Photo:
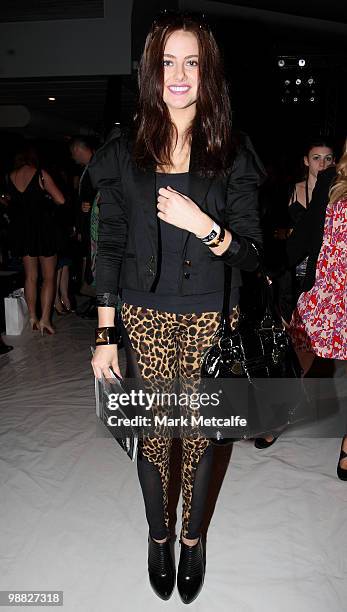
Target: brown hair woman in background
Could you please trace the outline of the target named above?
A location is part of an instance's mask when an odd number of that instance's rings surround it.
[[[13,171],[9,174],[8,187],[10,198],[9,210],[10,222],[11,250],[13,254],[23,259],[25,275],[25,298],[28,306],[31,329],[40,331],[43,336],[45,330],[49,334],[56,333],[50,322],[51,311],[55,292],[57,253],[57,241],[56,224],[54,216],[54,204],[65,204],[65,197],[58,188],[49,174],[44,170],[39,168],[39,162],[35,150],[27,145],[16,157]],[[37,319],[36,306],[38,270],[40,264],[43,280],[41,291],[41,319]]]

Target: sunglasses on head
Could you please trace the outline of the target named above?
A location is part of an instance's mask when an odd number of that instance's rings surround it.
[[[183,12],[176,11],[173,9],[164,9],[159,12],[152,22],[152,31],[154,31],[158,28],[166,25],[170,25],[176,21],[181,22],[182,20],[191,21],[197,24],[200,28],[210,32],[211,28],[208,22],[204,13],[190,12],[187,11]]]

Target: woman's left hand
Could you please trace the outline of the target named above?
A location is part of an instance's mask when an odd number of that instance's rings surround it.
[[[208,235],[211,230],[213,223],[210,217],[206,214],[188,197],[176,191],[170,187],[159,189],[159,193],[157,207],[158,211],[158,217],[164,221],[177,227],[202,236]]]

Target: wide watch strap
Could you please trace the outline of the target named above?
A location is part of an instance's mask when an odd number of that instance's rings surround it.
[[[214,248],[218,246],[224,241],[225,235],[225,229],[223,228],[221,228],[219,233],[215,239],[207,245],[211,248]]]
[[[116,327],[99,327],[95,329],[95,345],[97,346],[113,344],[117,346],[119,339],[117,332]]]
[[[209,245],[219,234],[220,230],[220,226],[215,222],[213,222],[213,224],[212,228],[210,232],[207,236],[201,237],[202,236],[197,236],[203,243]]]

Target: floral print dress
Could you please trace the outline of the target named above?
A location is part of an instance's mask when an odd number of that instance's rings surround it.
[[[347,360],[347,198],[328,205],[326,213],[323,240],[317,263],[315,284],[310,290],[301,294],[290,324],[290,333],[296,349],[313,353],[324,358]]]

